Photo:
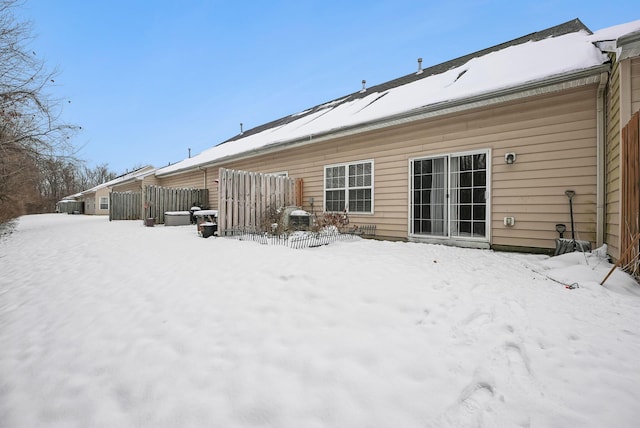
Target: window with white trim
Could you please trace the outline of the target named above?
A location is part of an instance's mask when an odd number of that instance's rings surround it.
[[[324,177],[325,211],[332,212],[340,212],[346,210],[351,213],[364,213],[368,214],[373,213],[373,161],[360,161],[357,162],[325,166],[324,173]]]
[[[410,233],[414,235],[426,235],[442,237],[480,239],[488,239],[489,226],[488,193],[488,174],[490,170],[490,158],[488,150],[413,159],[410,163],[411,180],[410,185]]]
[[[109,209],[109,197],[107,196],[101,196],[99,200],[99,209],[101,210],[105,210]]]

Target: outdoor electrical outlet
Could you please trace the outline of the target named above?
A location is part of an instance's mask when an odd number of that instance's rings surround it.
[[[515,222],[515,217],[504,217],[504,225],[509,227],[514,226]]]

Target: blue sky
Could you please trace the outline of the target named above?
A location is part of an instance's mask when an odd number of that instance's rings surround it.
[[[416,71],[418,57],[423,57],[423,68],[577,18],[593,30],[640,19],[636,1],[462,1],[448,2],[396,0],[384,1],[313,0],[277,1],[158,0],[153,1],[115,0],[26,0],[17,12],[18,19],[31,21],[35,38],[30,47],[60,73],[49,93],[63,104],[62,120],[84,128],[73,140],[89,166],[105,163],[118,174],[147,163],[159,168],[186,158],[190,147],[192,156],[237,134],[242,121],[245,130],[359,90],[365,78],[369,87]]]

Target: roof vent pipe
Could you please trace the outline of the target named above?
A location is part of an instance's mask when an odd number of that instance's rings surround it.
[[[362,82],[362,88],[360,92],[362,92],[360,93],[366,92],[366,80],[363,79]]]
[[[243,124],[241,121],[240,126],[240,135],[244,134],[243,133]]]
[[[423,70],[422,69],[422,63],[423,59],[422,58],[418,58],[418,70],[416,74],[422,74]]]
[[[191,148],[188,148],[188,157],[191,158]]]

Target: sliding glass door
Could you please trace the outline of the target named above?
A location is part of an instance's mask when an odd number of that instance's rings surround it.
[[[412,160],[410,163],[411,185],[410,229],[412,234],[439,237],[466,238],[476,238],[483,239],[488,237],[487,190],[488,151],[465,154],[456,154]]]

